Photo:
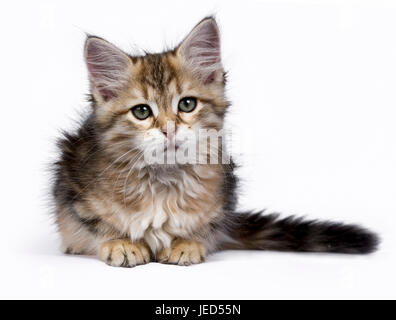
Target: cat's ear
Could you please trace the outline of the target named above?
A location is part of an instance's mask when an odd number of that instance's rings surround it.
[[[85,45],[85,59],[87,66],[91,83],[91,90],[94,95],[98,95],[105,101],[115,98],[128,82],[130,74],[132,62],[128,55],[110,43],[100,38],[91,36],[87,38]]]
[[[198,77],[203,80],[206,85],[217,80],[223,80],[223,70],[221,62],[220,41],[220,36],[219,29],[215,20],[211,17],[204,19],[194,27],[194,28],[176,49],[177,54],[182,57],[188,68]]]

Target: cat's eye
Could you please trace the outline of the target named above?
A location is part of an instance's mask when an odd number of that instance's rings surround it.
[[[152,112],[149,106],[144,104],[140,104],[132,108],[131,111],[136,118],[140,120],[144,120],[151,116]]]
[[[179,101],[178,108],[180,111],[185,112],[191,112],[196,108],[197,104],[197,99],[193,97],[185,97]]]

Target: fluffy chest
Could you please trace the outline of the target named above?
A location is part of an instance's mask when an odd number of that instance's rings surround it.
[[[187,238],[199,235],[221,211],[218,187],[218,178],[204,179],[195,176],[184,174],[182,178],[167,183],[163,181],[146,178],[135,182],[125,193],[124,202],[116,201],[112,203],[112,220],[122,232],[127,233],[133,241],[144,239],[150,247],[154,253],[165,247],[169,247],[174,237],[182,237]]]

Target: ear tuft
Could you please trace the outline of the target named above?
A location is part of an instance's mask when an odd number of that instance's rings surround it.
[[[216,21],[211,17],[203,19],[200,23],[198,23],[186,38],[182,42],[177,49],[177,53],[183,57],[188,67],[193,73],[195,75],[203,80],[206,85],[214,81],[221,74],[222,79],[223,70],[221,62],[220,41],[220,36],[218,27]]]
[[[122,51],[110,43],[98,37],[88,37],[85,46],[85,59],[89,73],[92,86],[97,90],[103,100],[107,101],[117,96],[119,92],[125,85],[128,81],[129,77],[128,73],[131,62],[130,58]]]

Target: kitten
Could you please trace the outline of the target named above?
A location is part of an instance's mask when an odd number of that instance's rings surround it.
[[[357,226],[328,222],[305,221],[293,217],[278,219],[277,215],[265,215],[261,212],[235,212],[237,179],[234,173],[235,164],[227,156],[225,146],[218,142],[229,103],[225,96],[225,75],[220,58],[220,40],[218,27],[212,16],[202,20],[174,50],[141,56],[129,56],[105,40],[91,35],[86,39],[85,58],[90,78],[92,111],[75,135],[66,133],[59,143],[61,156],[55,167],[55,182],[53,192],[56,204],[56,222],[61,236],[63,249],[66,253],[95,255],[108,264],[114,266],[131,267],[153,261],[182,265],[201,263],[209,253],[226,249],[249,249],[316,252],[368,253],[377,249],[377,235]],[[214,140],[207,136],[201,137],[200,132],[218,133]],[[194,156],[185,158],[186,150]]]

